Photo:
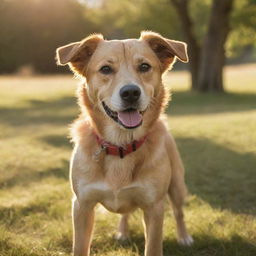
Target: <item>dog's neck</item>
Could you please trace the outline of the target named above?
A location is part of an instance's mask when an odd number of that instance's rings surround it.
[[[112,144],[119,146],[124,146],[127,144],[129,144],[136,140],[140,140],[142,137],[146,136],[146,132],[143,126],[143,125],[132,130],[128,130],[121,127],[114,127],[118,125],[112,124],[114,125],[106,126],[104,128],[101,134],[104,139]]]

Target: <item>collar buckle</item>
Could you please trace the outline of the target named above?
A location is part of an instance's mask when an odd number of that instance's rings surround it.
[[[103,145],[100,145],[102,146],[98,149],[100,150],[98,150],[93,154],[93,158],[95,161],[99,161],[99,157],[102,152],[103,152],[104,150],[105,152],[107,147]]]

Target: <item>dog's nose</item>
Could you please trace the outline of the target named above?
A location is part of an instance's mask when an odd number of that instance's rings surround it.
[[[134,85],[127,85],[123,87],[122,87],[120,91],[120,95],[122,99],[123,100],[128,103],[135,103],[140,98],[141,92],[140,88],[138,86]]]

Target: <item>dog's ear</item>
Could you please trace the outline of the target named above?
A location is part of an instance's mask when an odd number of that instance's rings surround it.
[[[99,42],[103,40],[103,36],[99,34],[95,34],[97,35],[92,35],[79,42],[77,42],[71,43],[62,47],[57,48],[56,53],[57,64],[60,65],[64,65],[69,64],[69,65],[73,71],[81,75],[85,75],[86,68],[88,63],[90,59],[97,47]]]
[[[77,52],[81,43],[82,42],[74,42],[76,43],[71,43],[67,45],[57,48],[56,53],[57,64],[60,65],[65,65],[69,63]]]
[[[157,33],[145,31],[141,32],[140,40],[145,40],[160,60],[162,68],[162,71],[164,71],[174,62],[176,57],[181,61],[183,62],[187,62],[189,61],[187,53],[187,47],[186,43],[178,41],[167,39],[163,37]]]

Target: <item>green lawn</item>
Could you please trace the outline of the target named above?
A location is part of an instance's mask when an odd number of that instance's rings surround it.
[[[167,84],[173,88],[173,99],[167,111],[170,128],[175,136],[186,168],[186,179],[190,193],[185,207],[186,219],[189,229],[195,240],[195,244],[188,249],[177,244],[175,238],[174,222],[170,209],[167,205],[164,232],[164,255],[187,256],[256,256],[256,71],[256,65],[228,67],[225,73],[227,93],[222,95],[215,94],[207,95],[188,92],[188,74],[184,72],[173,72],[165,78]],[[78,110],[74,93],[77,82],[70,76],[59,76],[17,77],[1,76],[0,82],[0,256],[45,256],[70,255],[72,231],[71,226],[70,206],[71,196],[68,179],[68,164],[71,148],[68,138],[68,124],[76,117]],[[119,216],[107,212],[101,206],[97,210],[96,223],[91,255],[112,256],[136,256],[143,254],[144,241],[140,210],[131,217],[132,242],[125,245],[119,245],[112,239]]]

